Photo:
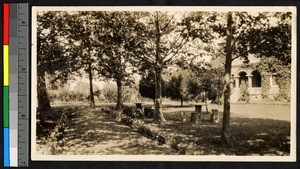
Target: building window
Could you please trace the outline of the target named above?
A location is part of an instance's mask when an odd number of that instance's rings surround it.
[[[253,74],[252,79],[252,87],[261,87],[261,74],[256,70],[252,72],[252,76]]]
[[[271,83],[272,81],[272,86],[278,86],[278,79],[277,75],[272,75],[271,78],[272,78]]]
[[[248,80],[247,73],[242,71],[242,72],[239,73],[239,77],[240,75],[239,80],[239,84],[240,86],[243,81],[246,85],[248,83],[245,83],[249,81]]]

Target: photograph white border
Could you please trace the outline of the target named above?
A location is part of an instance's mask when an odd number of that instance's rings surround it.
[[[297,23],[296,16],[297,12],[295,6],[253,6],[249,7],[241,6],[221,6],[223,7],[207,6],[203,7],[199,6],[128,6],[105,6],[101,7],[91,6],[34,6],[32,9],[32,47],[31,54],[32,52],[31,63],[31,160],[34,161],[174,161],[178,162],[182,161],[199,162],[209,161],[238,162],[295,162],[296,160],[296,104],[296,91],[297,71],[296,67],[297,47],[296,32],[297,34]],[[291,117],[290,121],[291,125],[290,142],[290,156],[244,156],[214,155],[138,155],[45,155],[37,154],[36,149],[36,117],[37,95],[36,89],[37,85],[37,39],[37,12],[40,11],[216,11],[220,12],[237,11],[260,12],[292,12],[292,51],[291,56],[292,60],[291,81]]]

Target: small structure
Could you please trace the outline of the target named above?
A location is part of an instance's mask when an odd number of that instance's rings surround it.
[[[152,107],[145,107],[144,110],[144,114],[146,118],[154,118],[155,109]]]
[[[201,113],[202,107],[202,105],[200,104],[196,104],[195,107],[195,112],[197,113]]]
[[[197,124],[199,120],[201,120],[202,105],[200,104],[195,104],[195,112],[191,113],[191,122],[195,124]]]
[[[180,120],[181,122],[185,122],[186,120],[186,113],[181,111],[180,113],[179,111],[180,116]]]
[[[210,119],[211,123],[216,124],[220,122],[220,119],[218,109],[212,109],[211,112]]]
[[[115,117],[116,115],[116,121],[120,122],[122,119],[122,110],[117,110],[116,113]]]
[[[136,103],[135,116],[142,118],[146,117],[144,115],[143,106],[142,108],[142,103]]]
[[[190,119],[191,123],[196,124],[198,124],[199,117],[199,113],[194,112],[192,113],[191,114],[191,121]]]
[[[136,109],[143,109],[142,105],[143,104],[139,102],[134,104],[136,104]]]
[[[135,111],[133,107],[125,107],[123,110],[123,114],[125,114],[125,115],[130,117],[133,118],[135,117]]]

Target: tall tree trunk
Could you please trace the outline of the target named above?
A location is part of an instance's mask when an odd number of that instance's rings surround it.
[[[46,87],[45,76],[45,72],[43,71],[38,71],[37,76],[37,89],[38,105],[38,110],[41,112],[51,109],[49,96],[48,95]]]
[[[117,110],[121,110],[122,108],[123,103],[122,96],[123,98],[122,93],[122,86],[123,88],[122,79],[120,78],[118,78],[116,79],[117,83],[117,103],[116,108]]]
[[[230,84],[231,70],[232,56],[231,52],[232,32],[232,14],[230,11],[227,15],[227,19],[226,42],[226,53],[225,70],[224,81],[225,79],[224,90],[224,104],[223,117],[222,134],[221,138],[225,143],[229,143],[231,135],[230,126],[230,95],[231,91]]]
[[[158,122],[162,122],[166,121],[163,115],[162,110],[162,87],[161,72],[163,72],[159,69],[157,69],[155,75],[155,113],[154,120]]]
[[[166,121],[162,113],[162,98],[161,100],[162,94],[162,78],[161,80],[162,74],[162,60],[160,50],[160,39],[161,35],[158,17],[158,11],[157,14],[155,21],[156,31],[157,40],[156,38],[156,56],[155,75],[155,113],[154,120],[158,122],[162,122]]]
[[[93,106],[91,107],[95,106],[94,95],[93,88],[93,84],[92,80],[93,82],[92,71],[92,67],[91,63],[88,63],[88,68],[89,80],[89,84],[90,88],[89,86],[90,90],[90,106]]]

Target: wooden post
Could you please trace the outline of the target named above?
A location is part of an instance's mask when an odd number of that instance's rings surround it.
[[[185,122],[186,120],[186,113],[184,112],[179,112],[180,116],[180,120],[181,122]]]
[[[145,117],[150,118],[154,118],[154,115],[155,109],[151,107],[145,107],[144,111]]]
[[[149,118],[154,118],[155,114],[155,110],[156,109],[152,108],[150,110]]]
[[[142,104],[143,103],[136,103],[136,109],[137,109],[140,108],[138,109],[143,109]]]
[[[142,103],[136,103],[136,105],[135,114],[139,117],[144,117],[144,111],[143,110]]]
[[[128,116],[134,118],[135,116],[135,111],[133,107],[127,107],[123,109],[123,113]]]
[[[199,114],[199,113],[194,112],[192,113],[191,114],[191,122],[194,124],[198,124]]]
[[[116,113],[116,121],[120,122],[122,119],[122,110],[117,110]]]
[[[214,123],[215,124],[220,122],[220,119],[218,109],[212,109],[211,112],[212,112],[210,117],[211,123]]]
[[[202,113],[201,115],[202,109],[202,105],[195,105],[195,113],[198,113],[198,117],[201,121],[202,117]]]
[[[202,105],[195,105],[195,112],[197,113],[201,113]]]

